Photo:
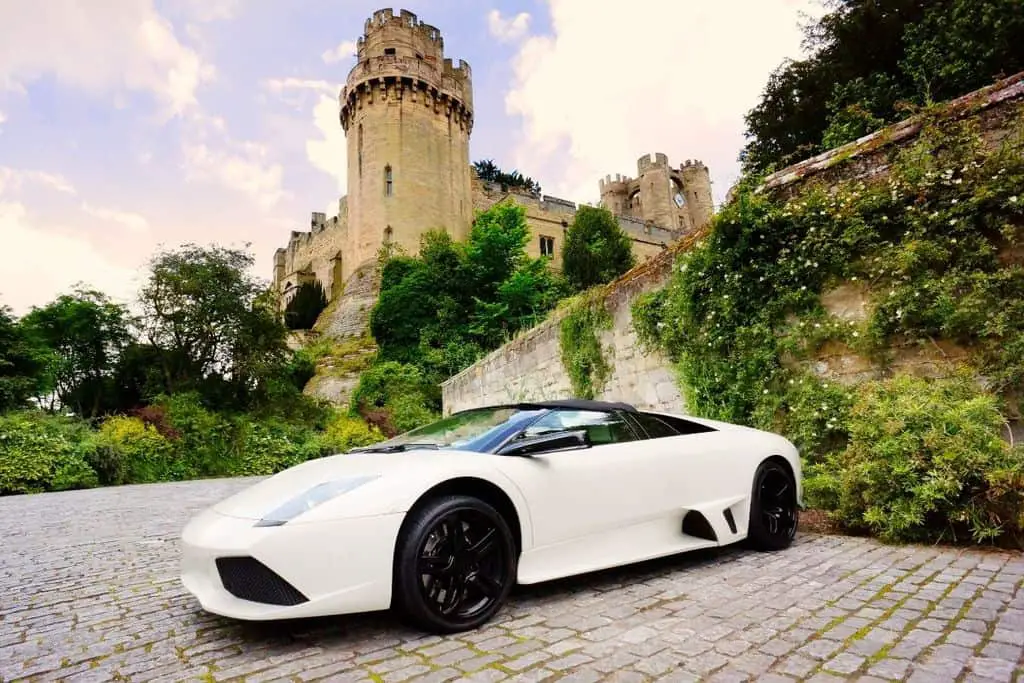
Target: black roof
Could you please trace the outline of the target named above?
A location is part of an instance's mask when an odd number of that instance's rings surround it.
[[[513,404],[518,408],[526,409],[549,408],[562,408],[574,410],[582,410],[602,412],[620,411],[633,413],[638,412],[635,406],[626,403],[580,399],[561,399],[554,400],[531,402],[524,402]]]

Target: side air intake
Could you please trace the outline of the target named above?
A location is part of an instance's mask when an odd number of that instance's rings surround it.
[[[703,514],[695,510],[690,510],[684,517],[682,527],[682,532],[687,535],[707,540],[713,542],[718,542],[717,537],[709,522]]]

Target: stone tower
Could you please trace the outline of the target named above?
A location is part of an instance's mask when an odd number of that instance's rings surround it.
[[[610,175],[599,181],[601,204],[614,214],[636,218],[673,232],[685,234],[704,227],[710,222],[714,210],[710,178],[707,168],[701,162],[687,161],[677,169],[671,167],[665,154],[657,153],[653,157],[649,155],[642,156],[637,163],[638,177],[632,178],[617,174],[613,179]]]
[[[346,273],[375,256],[382,244],[389,242],[402,246],[409,254],[417,253],[422,232],[443,228],[457,240],[467,237],[473,216],[469,143],[473,120],[471,69],[461,59],[457,67],[444,57],[441,31],[420,21],[414,14],[403,9],[397,17],[390,8],[376,11],[364,25],[364,34],[357,42],[357,60],[340,95],[340,120],[347,138],[348,186],[348,245],[345,251]]]

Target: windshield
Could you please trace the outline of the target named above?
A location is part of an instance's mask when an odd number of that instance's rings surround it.
[[[545,410],[528,410],[512,407],[498,407],[467,410],[399,435],[387,441],[375,444],[365,450],[385,450],[407,445],[410,449],[420,446],[483,452],[489,452],[503,442],[511,435],[542,414]]]

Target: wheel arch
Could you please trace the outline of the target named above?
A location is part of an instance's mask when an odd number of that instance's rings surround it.
[[[522,515],[509,494],[499,485],[491,481],[478,477],[470,476],[458,476],[435,484],[420,495],[410,507],[399,531],[399,538],[403,537],[413,513],[420,509],[434,499],[449,495],[464,495],[477,498],[493,506],[505,520],[511,530],[517,553],[522,552],[524,532]]]

